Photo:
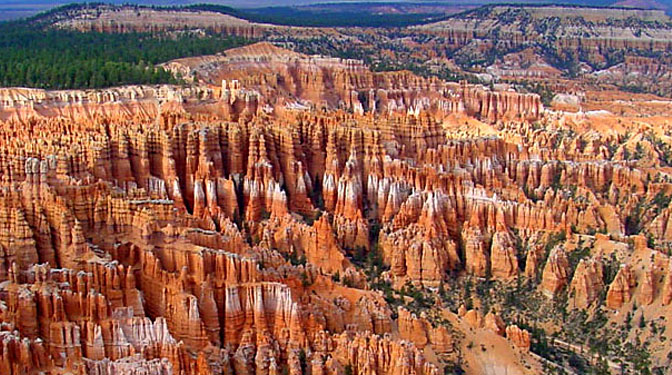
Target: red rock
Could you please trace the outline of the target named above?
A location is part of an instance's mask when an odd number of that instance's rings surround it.
[[[625,303],[629,302],[632,297],[632,289],[636,284],[633,273],[628,265],[623,265],[619,270],[609,287],[606,298],[606,306],[612,309],[618,309]]]
[[[521,329],[516,325],[511,325],[506,327],[506,337],[517,347],[522,349],[526,351],[530,349],[530,336],[527,330]]]
[[[486,248],[485,239],[480,229],[477,225],[465,227],[462,233],[465,250],[465,269],[469,274],[481,277],[485,277],[489,271],[489,255]]]
[[[396,322],[382,291],[373,289],[369,277],[397,288],[407,282],[433,289],[463,274],[508,280],[518,274],[517,240],[528,247],[525,276],[536,277],[542,262],[541,239],[551,233],[608,229],[615,241],[622,241],[624,217],[637,208],[632,196],[653,198],[665,183],[651,181],[635,163],[604,163],[612,138],[601,139],[575,125],[569,114],[561,121],[575,131],[560,139],[552,117],[542,119],[542,127],[518,120],[539,121],[541,105],[538,97],[419,77],[408,72],[372,73],[359,61],[307,56],[259,43],[218,56],[171,62],[169,68],[196,73],[201,81],[188,86],[138,86],[84,91],[0,90],[0,373],[24,374],[61,372],[128,375],[152,373],[189,375],[240,374],[276,375],[286,369],[289,374],[342,375],[346,365],[359,375],[437,375],[438,358],[454,355],[453,333],[465,327],[437,324],[437,316],[400,310]],[[558,246],[545,264],[541,289],[554,296],[569,285],[576,306],[590,306],[603,287],[600,264],[582,260],[570,284],[567,254]],[[529,348],[529,333],[514,326],[506,327],[498,316],[460,307],[459,314],[469,326],[506,334],[516,347]],[[622,270],[609,288],[607,306],[617,309],[632,298],[634,276]],[[354,254],[370,255],[378,250],[389,269],[372,276],[349,262]],[[662,209],[655,217],[643,216],[644,230],[661,239],[668,238],[669,209]],[[645,274],[639,296],[645,305],[655,299],[655,277]],[[669,274],[661,291],[664,305],[672,300]],[[454,124],[473,115],[489,124]],[[635,237],[636,253],[647,250],[644,237]],[[497,137],[473,136],[484,129]],[[596,242],[608,241],[606,235],[597,234]]]
[[[604,287],[602,263],[598,260],[590,259],[581,259],[577,266],[569,288],[570,294],[573,294],[573,304],[578,308],[587,308],[596,300]]]
[[[648,270],[648,271],[644,273],[639,292],[639,296],[638,300],[641,305],[650,305],[654,300],[656,296],[656,286],[655,277],[652,270]]]
[[[665,305],[669,305],[672,300],[672,272],[670,272],[671,268],[669,265],[666,273],[662,291],[662,304]]]
[[[518,274],[518,261],[516,256],[515,243],[510,234],[505,229],[494,233],[492,238],[491,255],[491,275],[496,278],[508,279]]]
[[[482,314],[477,310],[472,309],[467,311],[464,316],[464,319],[467,324],[473,328],[482,328],[484,323]]]
[[[398,321],[399,329],[399,333],[401,338],[412,342],[420,349],[424,348],[428,343],[428,322],[421,318],[416,317],[416,315],[401,307],[398,309],[399,315]]]
[[[542,290],[548,297],[553,297],[565,287],[568,283],[569,262],[566,253],[562,247],[555,247],[551,252],[544,268],[541,285]]]
[[[503,336],[505,335],[505,330],[506,326],[502,318],[495,314],[490,311],[485,317],[484,323],[484,327],[492,331],[498,335]]]
[[[532,279],[536,278],[541,261],[539,255],[539,249],[535,247],[531,247],[528,251],[526,259],[525,272],[525,276]]]

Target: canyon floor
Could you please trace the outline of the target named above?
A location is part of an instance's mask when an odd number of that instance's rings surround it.
[[[277,35],[344,35],[342,31],[255,24],[226,15],[190,14],[145,10],[136,14],[127,9],[116,14],[83,12],[53,21],[60,27],[115,32],[199,26],[255,40],[219,54],[180,58],[162,63],[160,68],[185,79],[182,84],[133,85],[87,90],[0,89],[0,374],[209,375],[667,374],[672,364],[672,259],[672,99],[650,93],[633,93],[608,83],[567,77],[546,66],[533,74],[555,92],[551,101],[510,81],[484,82],[451,81],[406,70],[378,71],[360,59],[311,54],[278,41]],[[417,27],[451,33],[453,20]],[[648,67],[654,62],[634,56],[628,63]],[[523,49],[509,64],[536,55]],[[641,41],[630,38],[623,48],[637,47]],[[603,16],[588,12],[598,24]]]

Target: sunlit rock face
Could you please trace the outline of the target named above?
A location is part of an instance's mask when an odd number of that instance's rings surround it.
[[[610,119],[545,111],[538,96],[420,77],[407,72],[373,73],[360,61],[308,56],[261,42],[217,56],[176,60],[165,65],[171,70],[195,72],[195,82],[186,86],[130,86],[103,90],[57,91],[0,88],[0,374],[150,374],[437,375],[465,349],[465,337],[486,339],[493,356],[519,356],[535,366],[511,365],[523,373],[535,373],[537,362],[527,353],[533,339],[529,323],[499,306],[486,306],[484,296],[469,296],[475,303],[451,310],[442,303],[463,297],[466,286],[493,285],[491,297],[507,288],[541,295],[541,305],[566,300],[570,311],[602,306],[622,314],[635,303],[649,314],[655,308],[667,309],[672,299],[672,279],[668,256],[660,249],[672,239],[667,180],[627,159],[626,149],[650,151],[652,161],[657,146],[641,124],[622,125],[635,136],[597,128]],[[477,366],[481,359],[466,358]]]

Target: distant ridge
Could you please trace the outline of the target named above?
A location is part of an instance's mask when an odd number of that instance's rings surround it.
[[[669,5],[665,5],[657,1],[653,0],[623,0],[612,4],[615,6],[632,8],[649,9],[669,10]]]
[[[621,7],[647,9],[661,9],[670,10],[670,6],[663,1],[649,0],[625,0],[616,2],[612,0],[601,0],[581,1],[577,0],[549,1],[542,0],[528,1],[459,0],[453,1],[375,1],[291,0],[261,0],[252,2],[248,0],[205,0],[196,5],[199,0],[192,1],[184,0],[107,0],[103,3],[116,6],[123,5],[184,9],[207,6],[219,8],[219,12],[246,19],[250,21],[288,25],[308,24],[306,26],[402,26],[425,23],[470,9],[494,5],[529,6],[606,7]],[[34,0],[28,3],[17,0],[6,0],[0,3],[0,20],[16,19],[30,17],[39,13],[63,7],[95,5],[100,3],[71,0],[73,4],[65,5],[61,0]]]

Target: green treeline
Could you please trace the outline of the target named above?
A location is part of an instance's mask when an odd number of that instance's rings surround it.
[[[217,53],[227,49],[245,44],[244,39],[211,35],[198,35],[186,32],[167,34],[136,33],[116,34],[49,29],[42,29],[24,21],[0,23],[0,85],[5,87],[16,86],[52,89],[67,89],[100,88],[128,84],[179,83],[178,79],[162,68],[154,68],[155,64],[182,57]]]

